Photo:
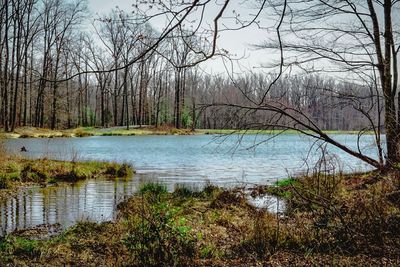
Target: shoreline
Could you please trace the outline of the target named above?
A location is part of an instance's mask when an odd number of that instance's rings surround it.
[[[400,262],[400,197],[400,168],[387,173],[375,171],[348,174],[338,173],[331,174],[321,173],[280,180],[273,185],[251,187],[251,196],[258,197],[273,195],[285,204],[285,210],[273,213],[264,208],[256,208],[249,203],[243,188],[224,189],[210,184],[199,192],[183,187],[176,188],[174,192],[168,192],[164,185],[150,183],[142,185],[139,192],[117,206],[118,215],[115,221],[99,223],[84,221],[64,230],[58,225],[43,225],[33,228],[15,231],[0,238],[0,265],[21,266],[32,265],[45,266],[76,265],[89,266],[94,264],[100,266],[119,265],[142,266],[253,266],[334,265],[338,266],[361,265],[378,265],[397,266]],[[0,161],[0,197],[8,197],[21,186],[34,184],[45,186],[56,183],[71,183],[81,180],[105,176],[113,178],[129,176],[135,171],[127,165],[103,162],[73,162],[44,159],[31,160],[18,157],[4,156]]]
[[[16,232],[0,239],[0,262],[17,265],[34,264],[43,266],[78,265],[119,266],[125,264],[132,266],[233,266],[297,266],[324,265],[347,266],[351,265],[364,266],[378,265],[395,266],[400,263],[400,236],[397,229],[390,226],[395,218],[399,218],[399,202],[390,196],[397,191],[395,185],[397,172],[383,175],[375,171],[348,175],[321,175],[320,185],[316,183],[316,177],[303,177],[282,181],[272,186],[254,188],[254,195],[269,193],[279,196],[289,204],[287,210],[280,214],[273,214],[261,209],[257,209],[249,205],[240,189],[224,189],[209,185],[199,192],[195,192],[183,187],[177,189],[173,192],[167,192],[164,186],[157,184],[144,184],[137,194],[118,205],[119,216],[116,221],[100,223],[81,222],[52,236],[38,237],[53,226]],[[375,206],[379,200],[379,207]]]
[[[179,129],[163,127],[158,128],[148,127],[139,128],[137,127],[127,130],[123,127],[98,128],[92,127],[83,127],[74,129],[60,130],[54,130],[30,127],[23,127],[17,129],[11,133],[0,132],[0,138],[7,139],[30,138],[65,138],[99,136],[142,136],[165,135],[281,135],[296,135],[301,133],[294,130],[245,130],[223,129],[196,129],[194,132],[189,129]],[[355,135],[359,134],[359,131],[328,130],[323,132],[332,135]],[[375,133],[371,132],[365,132],[364,135],[372,135]]]

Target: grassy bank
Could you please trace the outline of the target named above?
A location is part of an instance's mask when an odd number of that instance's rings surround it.
[[[137,136],[150,135],[189,135],[194,134],[191,130],[187,129],[177,129],[169,127],[163,127],[157,128],[151,127],[135,128],[127,130],[123,127],[101,128],[89,127],[85,127],[73,129],[63,130],[55,130],[39,128],[29,127],[23,127],[17,129],[11,133],[6,133],[4,132],[0,133],[0,137],[7,138],[46,138],[69,137],[78,137],[101,136]]]
[[[94,266],[276,266],[398,266],[400,262],[400,191],[399,172],[394,172],[383,175],[374,172],[344,176],[317,175],[279,183],[273,186],[255,188],[253,194],[258,195],[271,192],[285,198],[288,206],[285,214],[276,215],[263,210],[256,209],[248,204],[242,190],[236,189],[227,191],[211,186],[206,187],[202,192],[193,192],[181,187],[169,194],[164,187],[152,184],[145,185],[139,194],[119,205],[120,214],[117,221],[100,224],[83,222],[55,237],[45,240],[40,240],[28,231],[7,236],[0,241],[0,262],[16,266],[23,265],[58,266],[65,265]]]
[[[4,156],[0,161],[0,200],[12,194],[22,186],[37,184],[42,185],[59,183],[60,182],[76,182],[80,180],[97,178],[98,177],[127,177],[132,175],[133,170],[129,165],[94,161],[84,162],[70,162],[45,159],[40,159],[34,160],[17,157],[12,157]]]
[[[212,134],[217,135],[240,134],[250,134],[269,135],[273,135],[281,133],[286,134],[297,134],[299,133],[293,130],[284,131],[284,132],[277,130],[243,130],[221,129],[196,129],[194,132],[189,129],[178,129],[171,127],[160,127],[158,128],[152,127],[134,128],[127,130],[123,127],[102,128],[88,127],[65,130],[54,130],[30,127],[17,128],[13,133],[8,133],[0,132],[0,137],[7,138],[46,138],[69,137],[107,136],[132,136],[155,135],[191,135],[195,134],[204,135],[208,135]],[[358,134],[358,131],[325,131],[325,133],[333,135],[338,134]],[[372,132],[368,132],[364,134],[372,134]]]
[[[236,134],[265,135],[289,134],[293,135],[294,134],[299,134],[299,132],[294,130],[284,130],[286,131],[278,130],[258,130],[254,129],[246,130],[221,129],[196,129],[196,133],[199,134],[214,134],[219,135]],[[355,131],[335,130],[327,130],[323,132],[330,135],[347,134],[355,135],[359,134],[359,131]],[[371,132],[366,132],[363,134],[373,134],[372,130]],[[313,133],[310,131],[306,131],[304,132]]]

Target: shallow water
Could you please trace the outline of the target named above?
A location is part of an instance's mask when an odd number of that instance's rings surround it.
[[[18,154],[23,145],[29,151],[23,155],[34,158],[43,157],[66,160],[98,160],[122,162],[129,162],[138,172],[132,179],[114,181],[110,180],[90,180],[71,185],[42,188],[34,187],[28,189],[0,204],[0,234],[18,229],[30,228],[38,225],[59,223],[64,227],[70,226],[81,220],[100,221],[115,219],[117,204],[136,192],[142,182],[156,182],[165,184],[172,191],[176,185],[181,185],[194,189],[200,189],[208,182],[225,187],[240,186],[250,186],[256,184],[266,184],[311,168],[320,156],[314,143],[307,138],[294,135],[282,135],[269,142],[258,144],[267,137],[257,135],[224,137],[220,138],[208,135],[196,136],[148,136],[69,138],[39,139],[19,139],[7,140],[6,145],[10,152]],[[353,158],[342,153],[336,149],[330,148],[330,157],[335,164],[331,171],[355,171],[368,169],[368,166]],[[352,147],[356,146],[356,135],[337,135],[336,138]],[[362,147],[372,155],[372,136],[363,139]],[[272,198],[267,198],[269,208],[273,210],[277,209]],[[264,199],[255,199],[252,203],[263,206]]]

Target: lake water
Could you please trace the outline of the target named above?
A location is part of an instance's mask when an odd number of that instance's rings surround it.
[[[19,154],[20,148],[24,145],[28,151],[25,156],[33,158],[44,157],[63,160],[98,160],[130,163],[138,171],[132,179],[112,181],[108,180],[88,180],[76,184],[44,188],[33,187],[26,190],[0,204],[0,234],[18,229],[22,229],[44,224],[52,224],[59,223],[64,227],[70,226],[80,220],[106,221],[115,218],[117,204],[135,193],[143,182],[164,183],[171,191],[178,185],[200,190],[207,182],[226,187],[241,186],[250,187],[256,184],[268,184],[282,178],[312,169],[320,156],[318,145],[308,138],[296,135],[281,135],[267,142],[263,142],[270,136],[256,135],[221,137],[209,135],[195,135],[193,136],[142,136],[34,139],[10,139],[5,142],[9,152]],[[357,171],[369,169],[370,167],[332,147],[328,147],[330,161],[334,162],[332,171]],[[357,135],[336,135],[335,138],[351,147],[356,148]],[[360,147],[373,157],[373,136],[365,136]],[[266,198],[271,209],[277,209],[276,204],[271,198]],[[260,204],[260,199],[254,202]]]

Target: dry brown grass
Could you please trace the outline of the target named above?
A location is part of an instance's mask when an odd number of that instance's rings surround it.
[[[291,194],[284,194],[291,208],[284,214],[278,216],[249,206],[238,190],[225,191],[215,188],[196,193],[181,189],[171,194],[152,186],[147,189],[163,197],[150,198],[144,193],[133,197],[119,206],[120,216],[116,222],[104,224],[80,224],[57,237],[36,245],[39,251],[37,255],[25,254],[11,259],[22,264],[32,262],[49,266],[66,264],[71,265],[100,266],[123,265],[140,266],[141,262],[137,252],[137,243],[128,243],[136,238],[128,238],[142,235],[141,229],[143,221],[153,222],[156,232],[144,232],[154,237],[158,230],[166,247],[176,238],[174,232],[168,232],[169,227],[183,226],[191,230],[184,237],[195,241],[195,254],[190,256],[182,254],[177,262],[187,266],[362,266],[397,266],[400,262],[400,234],[398,229],[400,202],[396,193],[399,189],[398,173],[394,172],[377,178],[378,173],[359,174],[351,176],[334,177],[330,176],[303,178],[294,185],[285,187]],[[162,226],[163,221],[168,227]]]

